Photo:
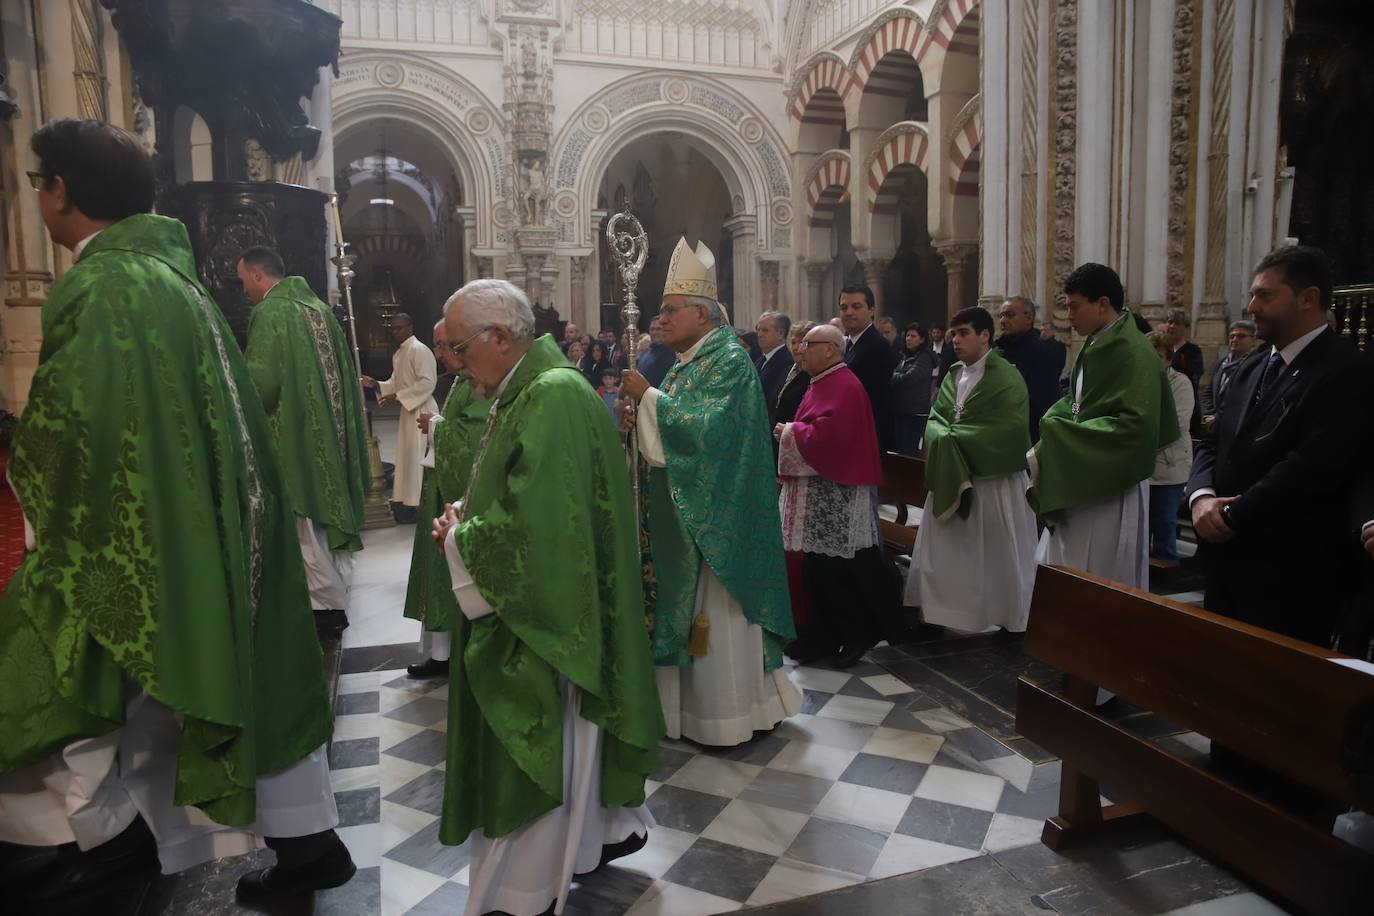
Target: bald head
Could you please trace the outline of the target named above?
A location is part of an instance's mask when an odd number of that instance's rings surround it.
[[[826,324],[818,326],[807,332],[806,339],[823,340],[841,347],[844,336],[840,328],[831,324]]]
[[[808,330],[803,340],[799,361],[802,369],[810,375],[814,376],[842,361],[844,356],[844,336],[840,328],[830,324],[822,324]]]

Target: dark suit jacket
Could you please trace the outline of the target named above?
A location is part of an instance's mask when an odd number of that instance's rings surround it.
[[[1313,339],[1255,403],[1254,394],[1268,361],[1268,347],[1240,366],[1213,429],[1197,446],[1187,493],[1210,487],[1219,496],[1239,496],[1230,508],[1234,538],[1223,544],[1204,543],[1200,550],[1207,576],[1205,606],[1209,610],[1317,644],[1329,645],[1338,610],[1353,592],[1359,575],[1358,543],[1350,531],[1350,503],[1356,487],[1361,458],[1369,447],[1374,415],[1364,404],[1351,402],[1374,383],[1370,364],[1328,329]]]
[[[898,361],[898,355],[873,325],[869,326],[851,345],[845,355],[845,362],[860,381],[869,397],[874,416],[874,421],[880,448],[885,451],[890,450],[893,444],[893,430],[891,404],[891,387],[892,375]]]
[[[944,379],[957,360],[952,343],[946,340],[941,351],[938,355],[937,365],[939,370],[937,378],[937,386],[942,385]]]
[[[1001,355],[1019,371],[1025,381],[1029,398],[1029,432],[1033,443],[1039,441],[1038,429],[1040,420],[1048,409],[1061,397],[1059,377],[1063,367],[1064,352],[1062,348],[1042,339],[1037,331],[1033,330],[1014,338],[1000,337],[995,344]]]
[[[1176,350],[1172,362],[1172,367],[1188,377],[1192,386],[1194,397],[1194,407],[1190,422],[1190,433],[1195,438],[1201,435],[1202,430],[1201,421],[1202,413],[1199,395],[1199,384],[1206,367],[1202,351],[1196,343],[1188,340]]]
[[[1208,383],[1201,393],[1201,413],[1205,416],[1219,412],[1231,388],[1240,365],[1247,359],[1249,355],[1227,365],[1229,351],[1224,351],[1213,363],[1208,375]],[[1252,350],[1252,354],[1263,350],[1267,359],[1267,348],[1257,347]]]
[[[775,352],[771,358],[765,357],[758,364],[760,379],[768,408],[770,428],[775,421],[776,400],[790,369],[795,363],[789,348],[784,344]]]

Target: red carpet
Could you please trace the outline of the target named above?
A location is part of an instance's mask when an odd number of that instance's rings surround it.
[[[25,553],[23,519],[19,504],[13,492],[3,478],[5,465],[8,459],[8,450],[0,451],[0,591],[5,587],[22,561]]]

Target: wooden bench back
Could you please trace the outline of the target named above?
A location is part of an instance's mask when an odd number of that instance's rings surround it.
[[[887,548],[903,554],[910,554],[914,547],[916,529],[908,525],[909,507],[924,507],[927,494],[924,482],[924,460],[887,451],[882,457],[883,483],[879,488],[879,503],[896,507],[896,523],[880,519],[880,529]]]
[[[1025,645],[1025,652],[1074,676],[1118,694],[1133,703],[1183,725],[1332,798],[1353,805],[1359,793],[1343,760],[1362,757],[1368,738],[1374,702],[1374,676],[1333,662],[1339,654],[1071,569],[1043,566],[1038,569]]]

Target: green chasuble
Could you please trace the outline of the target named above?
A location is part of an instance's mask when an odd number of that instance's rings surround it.
[[[795,637],[784,559],[771,434],[757,370],[731,328],[723,326],[707,334],[690,363],[676,362],[664,379],[656,403],[658,429],[666,457],[666,468],[653,468],[649,476],[649,536],[658,591],[651,638],[656,665],[687,666],[692,663],[687,650],[695,610],[697,581],[703,559],[742,608],[746,619],[762,628],[766,671],[782,665],[782,647]]]
[[[932,507],[938,519],[945,520],[957,512],[961,518],[968,518],[975,493],[973,478],[1008,475],[1027,468],[1026,452],[1030,449],[1028,392],[1020,372],[996,351],[987,353],[983,377],[968,395],[962,408],[956,406],[957,378],[966,368],[959,362],[945,377],[925,430],[925,483],[933,498]]]
[[[442,514],[445,506],[462,498],[469,476],[475,447],[484,427],[491,404],[491,399],[474,399],[470,384],[462,378],[455,380],[440,413],[445,418],[434,427],[432,436],[435,468],[424,468],[422,487],[404,613],[407,618],[420,620],[427,631],[449,631],[459,612],[453,593],[448,565],[435,549],[430,521]]]
[[[242,825],[255,820],[255,778],[294,764],[330,738],[332,722],[301,557],[266,417],[228,324],[199,283],[187,233],[180,221],[137,214],[99,232],[42,306],[43,343],[29,401],[14,441],[9,473],[37,539],[0,599],[0,772],[13,772],[82,739],[121,728],[131,685],[183,715],[174,802],[198,807],[219,823]]]
[[[1040,423],[1040,442],[1035,446],[1036,480],[1029,493],[1032,505],[1042,517],[1057,511],[1106,499],[1148,479],[1153,473],[1157,450],[1178,438],[1179,430],[1170,384],[1158,355],[1127,312],[1085,343],[1070,373],[1068,393],[1049,409]]]
[[[560,683],[565,679],[580,690],[580,715],[603,729],[601,800],[604,807],[637,806],[645,800],[645,778],[659,769],[658,741],[664,730],[645,633],[637,535],[625,455],[606,405],[546,334],[535,341],[510,378],[481,442],[455,541],[476,586],[495,612],[472,621],[456,612],[450,670],[447,760],[441,841],[459,845],[478,827],[490,838],[505,835],[563,803],[563,704]]]
[[[365,493],[371,479],[363,415],[352,356],[340,323],[300,277],[287,277],[278,282],[252,311],[245,354],[251,376],[268,415],[291,511],[325,526],[330,549],[360,550]]]

